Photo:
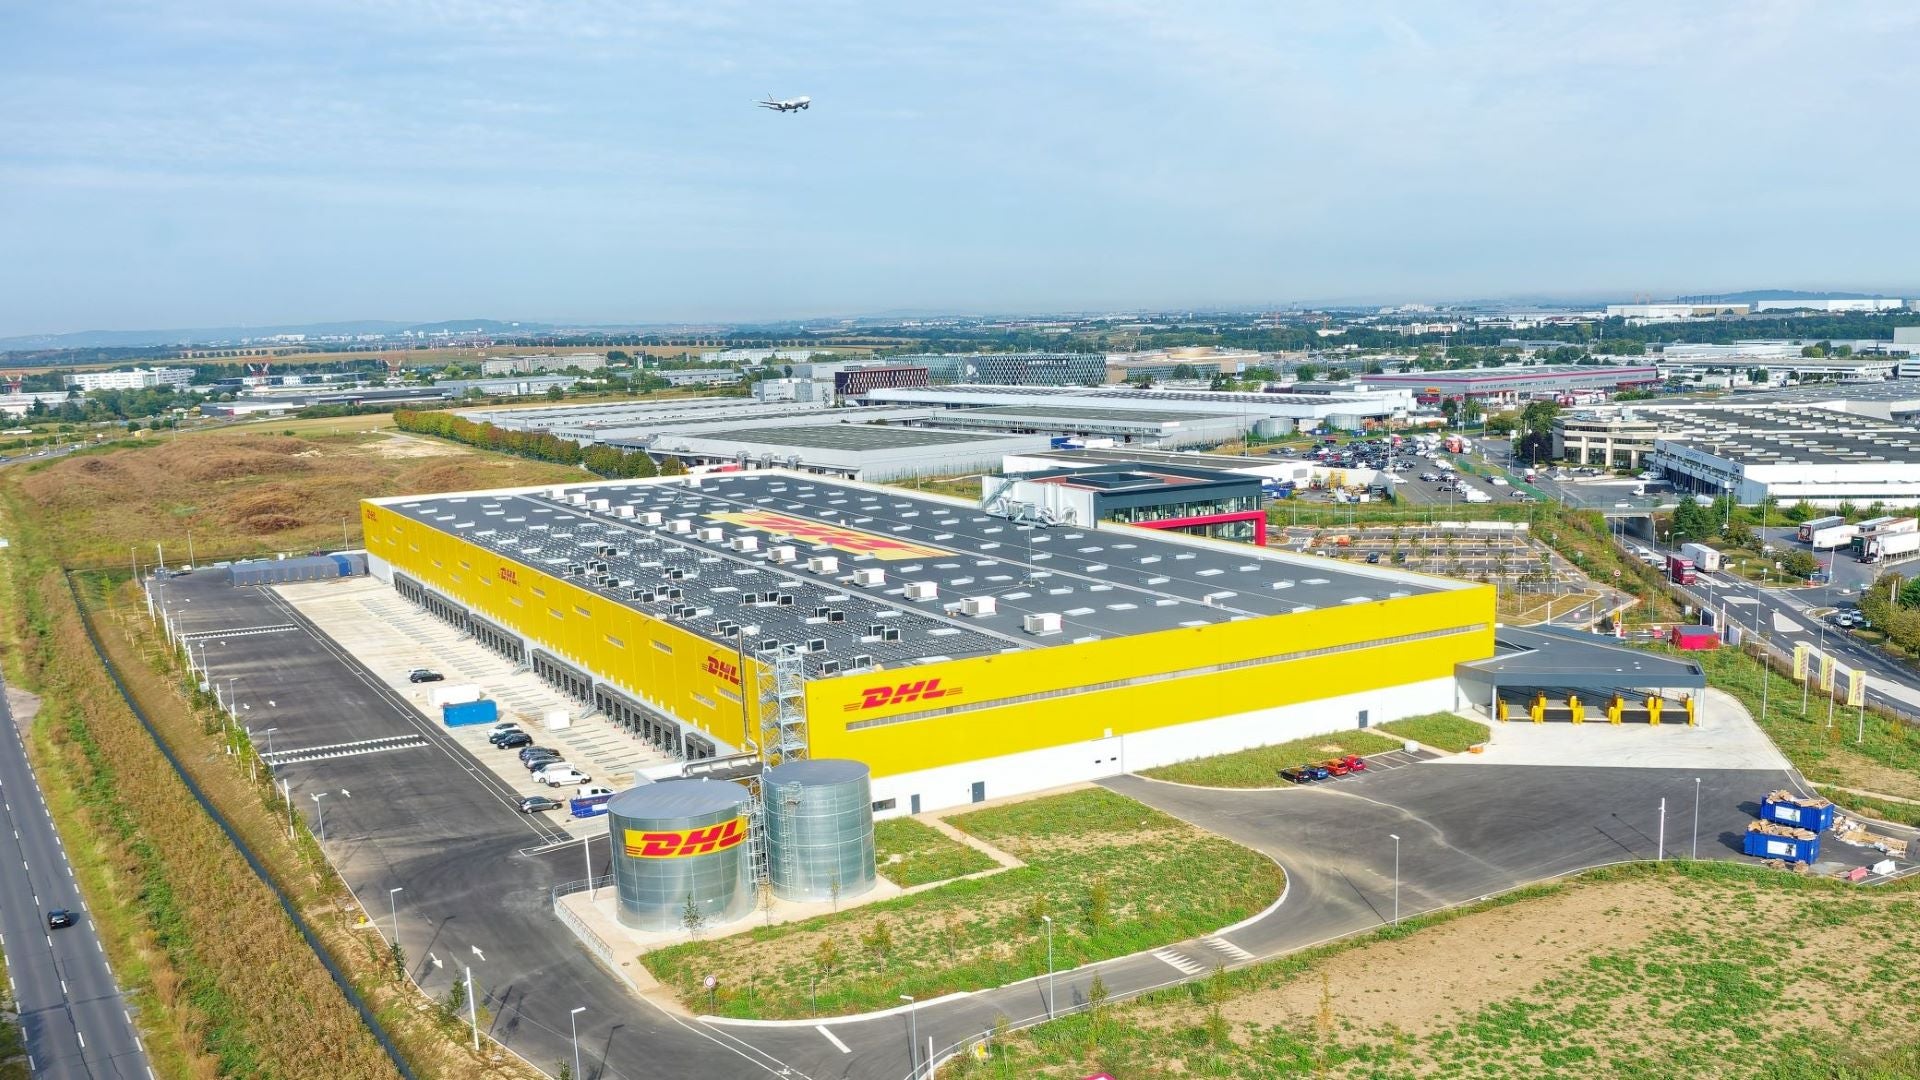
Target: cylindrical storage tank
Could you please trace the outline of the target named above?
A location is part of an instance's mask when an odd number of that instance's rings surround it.
[[[618,793],[608,803],[619,924],[632,928],[653,931],[686,930],[689,898],[705,926],[728,922],[751,913],[756,901],[748,839],[749,792],[739,784],[710,779],[686,779],[647,784]]]
[[[854,760],[800,760],[766,769],[761,778],[769,875],[776,897],[789,900],[816,901],[836,898],[845,899],[863,894],[874,886],[876,877],[874,835],[868,766]]]
[[[1281,417],[1270,417],[1258,420],[1254,423],[1253,433],[1256,437],[1265,438],[1276,438],[1292,435],[1296,429],[1296,424],[1292,419]]]

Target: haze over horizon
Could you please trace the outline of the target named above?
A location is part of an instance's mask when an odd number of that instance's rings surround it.
[[[1920,148],[1899,132],[1920,77],[1908,60],[1920,9],[1882,4],[1482,4],[1440,11],[1378,3],[1234,4],[1191,13],[1118,0],[897,11],[867,7],[452,0],[417,6],[156,1],[131,10],[87,2],[0,12],[0,336],[74,331],[461,317],[616,323],[759,320],[889,311],[1043,311],[1274,305],[1303,300],[1656,295],[1774,287],[1911,294],[1920,224],[1902,212]],[[763,95],[812,95],[811,111],[786,116],[753,107]]]

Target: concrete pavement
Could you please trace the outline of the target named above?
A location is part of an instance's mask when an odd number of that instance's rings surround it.
[[[115,980],[25,752],[21,737],[0,684],[0,944],[4,949],[33,1075],[54,1078],[121,1078],[151,1080],[152,1074],[127,1001]],[[50,931],[45,914],[55,908],[68,908],[79,917],[73,926]]]

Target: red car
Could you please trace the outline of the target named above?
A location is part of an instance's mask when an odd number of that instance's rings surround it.
[[[1364,772],[1367,768],[1367,764],[1364,758],[1356,755],[1348,755],[1343,760],[1349,769],[1354,772]]]
[[[1344,776],[1353,771],[1344,758],[1334,758],[1322,763],[1322,768],[1335,777]]]

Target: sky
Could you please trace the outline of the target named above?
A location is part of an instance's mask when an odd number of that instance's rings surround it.
[[[1914,214],[1920,4],[1660,1],[1387,3],[1358,0],[1183,4],[1152,0],[936,4],[669,2],[665,0],[64,0],[0,4],[0,336],[82,330],[484,317],[598,323],[754,320],[914,311],[1023,312],[1278,306],[1317,301],[1427,302],[1520,295],[1654,297],[1749,288],[1920,291],[1920,214]],[[810,111],[786,116],[753,107],[764,95],[813,97]]]

